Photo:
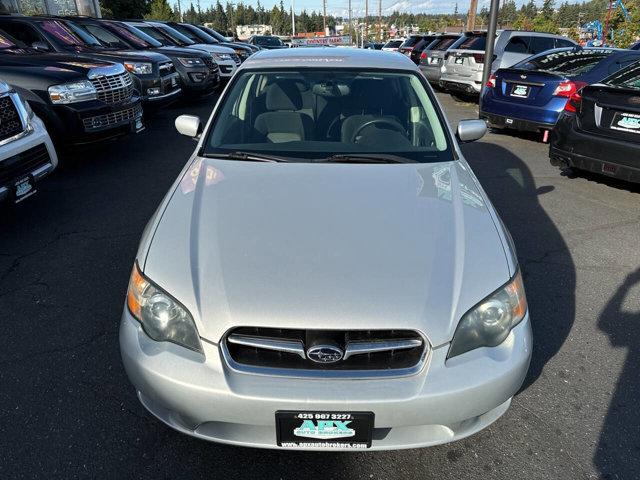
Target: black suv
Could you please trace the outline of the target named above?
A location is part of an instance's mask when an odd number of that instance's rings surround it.
[[[440,37],[437,35],[412,35],[405,40],[405,42],[399,47],[398,51],[407,56],[417,65],[419,64],[421,55],[424,49],[437,39]]]
[[[52,17],[0,16],[0,29],[26,45],[42,52],[74,53],[95,59],[121,63],[132,75],[134,82],[134,86],[138,91],[145,105],[153,105],[158,106],[166,104],[178,98],[180,92],[179,79],[172,61],[164,55],[152,52],[121,51],[103,47],[94,36],[87,34],[82,35],[68,27],[63,19]]]
[[[181,23],[170,21],[165,23],[178,31],[196,43],[205,44],[215,44],[233,49],[243,63],[253,52],[252,49],[247,45],[238,44],[230,42],[223,42],[196,26],[186,23]]]
[[[44,54],[28,47],[0,30],[0,77],[12,86],[45,124],[54,142],[59,146],[89,143],[133,131],[143,129],[141,101],[133,87],[132,77],[121,64],[98,60],[77,55],[50,53]]]
[[[212,93],[220,84],[220,70],[210,53],[187,48],[164,46],[154,39],[138,29],[122,22],[111,20],[101,20],[85,17],[67,18],[67,25],[75,31],[79,29],[96,38],[103,46],[123,50],[135,50],[160,53],[170,58],[180,77],[180,84],[184,94],[198,96]]]

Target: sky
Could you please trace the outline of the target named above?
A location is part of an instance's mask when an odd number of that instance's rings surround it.
[[[395,11],[418,13],[453,13],[456,3],[458,3],[458,11],[465,14],[469,6],[469,0],[424,0],[382,0],[382,6],[383,14],[389,14]],[[327,14],[348,17],[348,0],[327,0]],[[322,0],[294,0],[295,9],[298,13],[305,8],[309,12],[314,10],[322,12]],[[352,0],[353,17],[364,15],[365,0]],[[378,0],[369,0],[370,15],[377,15]],[[281,0],[261,0],[261,5],[269,9]],[[205,10],[210,4],[215,4],[216,0],[201,0],[201,7]],[[489,6],[491,0],[478,0],[478,11],[484,5]],[[243,0],[245,4],[256,6],[258,0]],[[284,0],[285,8],[290,9],[292,0]],[[518,7],[529,0],[515,0]],[[542,0],[536,0],[536,3],[542,4]],[[220,0],[224,6],[226,0]],[[180,0],[184,3],[191,0]],[[231,0],[235,3],[240,0]],[[562,1],[556,0],[558,4]]]

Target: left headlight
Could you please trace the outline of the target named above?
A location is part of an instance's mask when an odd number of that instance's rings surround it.
[[[92,83],[88,80],[83,80],[81,81],[74,82],[58,85],[53,85],[48,88],[49,96],[53,104],[67,104],[80,102],[97,99],[97,92]]]
[[[221,60],[232,60],[232,58],[230,54],[222,53],[215,53],[213,54],[214,58]]]
[[[127,294],[127,304],[130,312],[141,324],[146,334],[154,340],[160,342],[165,341],[174,343],[204,354],[197,329],[192,317],[185,307],[163,290],[141,274],[136,263],[132,271]]]
[[[203,66],[204,62],[199,58],[178,58],[178,60],[182,65],[186,67],[190,67]]]
[[[153,67],[151,63],[139,62],[125,62],[124,65],[127,71],[131,72],[130,73],[142,75],[151,74],[153,70]]]
[[[505,285],[479,303],[463,316],[458,325],[449,349],[448,358],[459,355],[480,347],[493,347],[499,345],[506,339],[513,328],[522,321],[527,311],[527,304],[521,275],[519,269],[517,274]]]

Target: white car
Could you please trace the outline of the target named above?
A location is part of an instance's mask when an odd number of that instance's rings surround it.
[[[31,109],[9,85],[4,82],[0,81],[0,202],[8,201],[18,203],[34,194],[36,190],[37,182],[49,174],[56,168],[58,161],[54,146],[44,125]]]
[[[223,79],[228,79],[232,77],[241,62],[240,58],[233,49],[213,44],[195,43],[184,35],[168,25],[161,22],[145,21],[131,21],[124,22],[141,30],[145,33],[166,46],[177,46],[186,48],[190,48],[206,52],[211,54],[218,65],[220,70],[220,77]]]

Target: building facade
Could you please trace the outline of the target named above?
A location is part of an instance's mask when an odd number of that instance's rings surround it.
[[[0,14],[6,14],[17,13],[27,15],[83,15],[95,17],[100,17],[100,9],[98,0],[0,0]]]

